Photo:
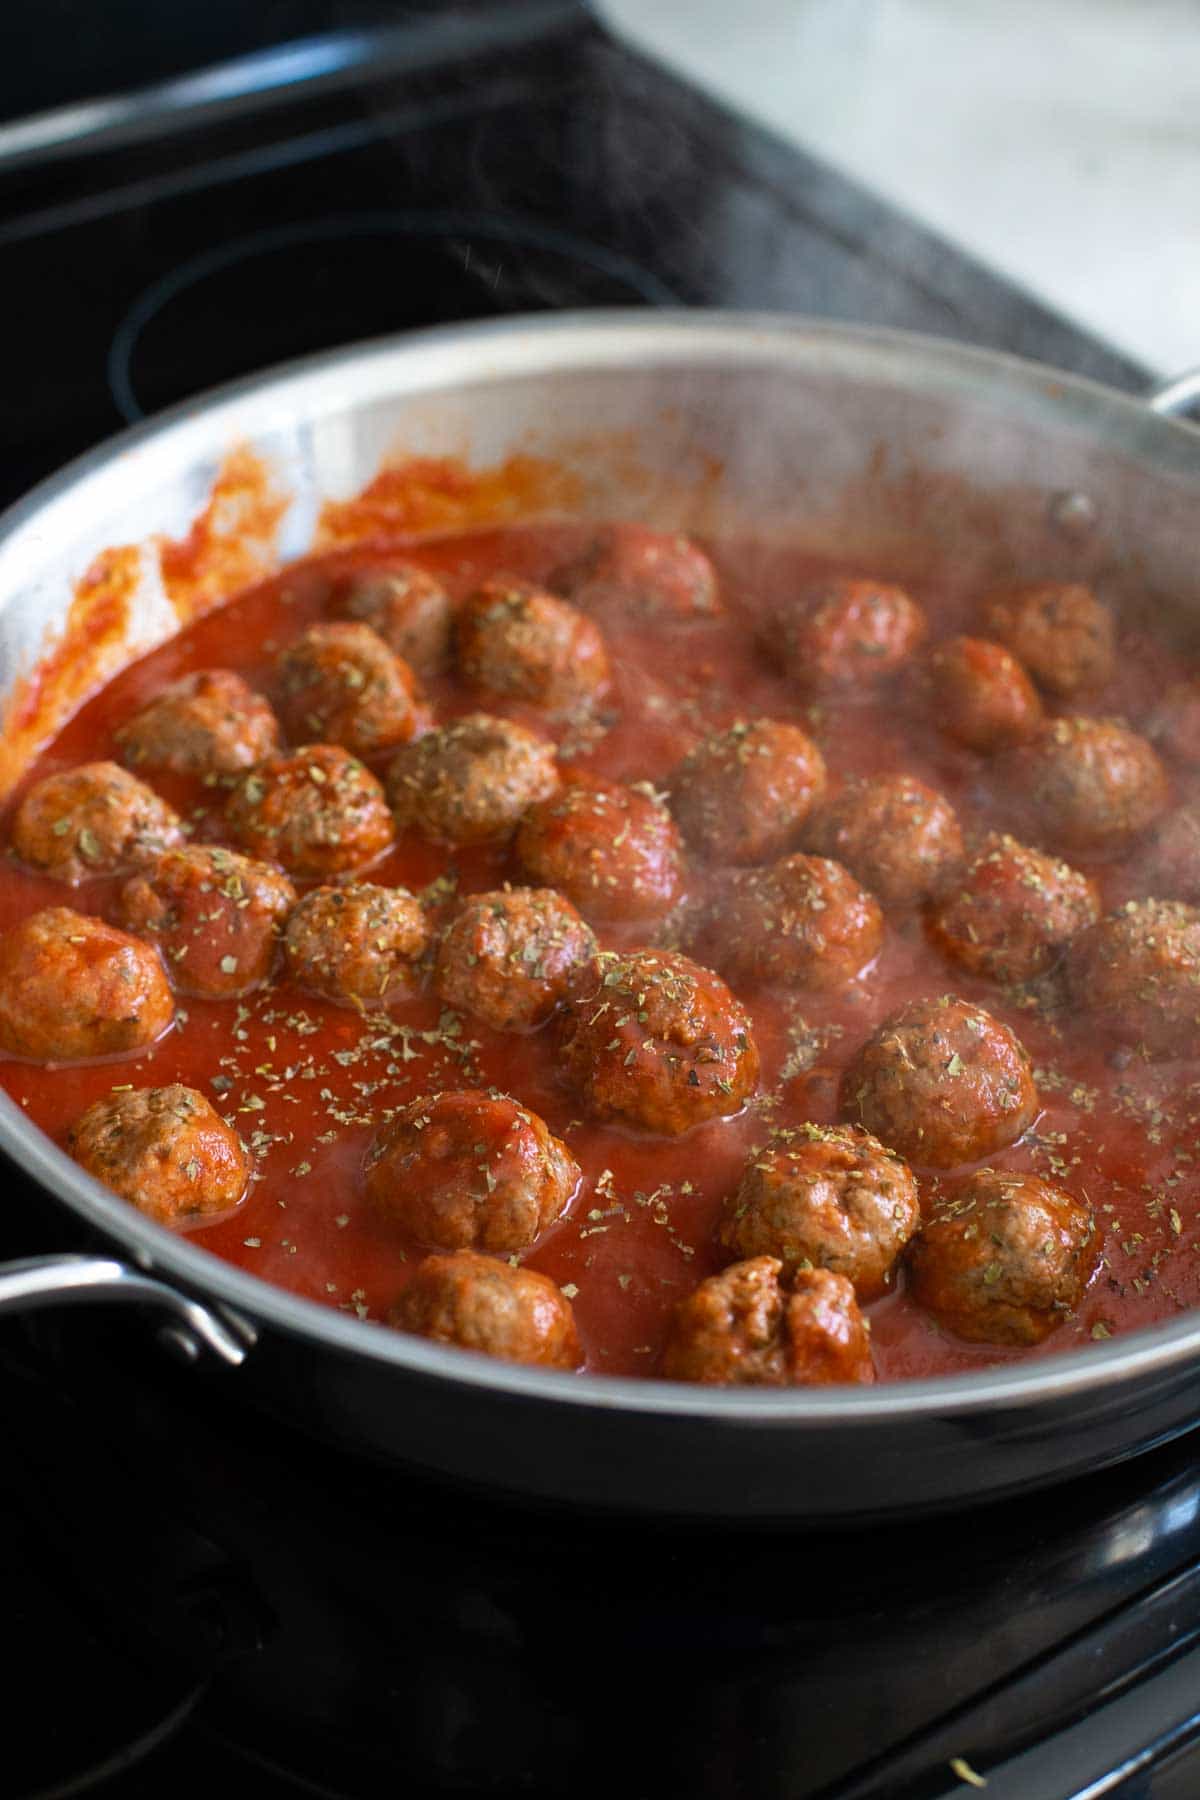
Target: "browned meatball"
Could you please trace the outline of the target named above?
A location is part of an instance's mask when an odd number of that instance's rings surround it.
[[[170,684],[147,706],[117,731],[115,739],[127,764],[196,777],[232,774],[255,765],[279,745],[279,728],[270,704],[237,674],[220,668],[193,672]]]
[[[221,1119],[204,1096],[190,1087],[174,1084],[167,1087],[131,1090],[94,1102],[73,1125],[66,1140],[69,1153],[90,1174],[157,1223],[178,1228],[207,1223],[237,1207],[246,1195],[249,1172],[247,1155],[235,1132]]]
[[[989,836],[954,891],[946,896],[930,917],[930,933],[944,954],[972,973],[1005,984],[1027,982],[1056,963],[1069,941],[1099,917],[1099,897],[1094,883],[1069,865],[1002,835]]]
[[[901,587],[869,578],[836,577],[810,585],[781,617],[781,648],[787,669],[807,689],[821,691],[870,686],[893,673],[909,659],[927,632],[923,609]]]
[[[722,611],[715,568],[703,551],[686,536],[659,532],[641,525],[620,522],[601,529],[580,558],[555,574],[550,585],[567,593],[580,605],[626,613],[685,619],[711,617]]]
[[[565,1369],[577,1368],[582,1358],[571,1304],[551,1279],[539,1273],[464,1249],[450,1255],[429,1255],[412,1278],[388,1318],[394,1327],[440,1343],[524,1364]]]
[[[799,829],[825,791],[825,764],[820,752],[804,731],[792,724],[761,719],[734,725],[705,739],[683,760],[671,779],[671,808],[687,842],[698,855],[718,863],[753,865],[783,854],[795,843]]]
[[[718,1230],[718,1243],[736,1260],[767,1255],[777,1259],[788,1277],[807,1267],[829,1269],[848,1278],[861,1302],[877,1299],[891,1283],[893,1266],[921,1221],[916,1179],[901,1158],[861,1128],[850,1124],[828,1128],[808,1124],[778,1133],[772,1145],[750,1157],[736,1191],[727,1198]]]
[[[1194,803],[1176,809],[1166,815],[1139,857],[1137,869],[1140,884],[1145,892],[1157,897],[1183,900],[1193,904],[1200,903],[1200,804]]]
[[[313,624],[280,654],[277,665],[280,714],[292,740],[302,743],[320,741],[340,745],[360,755],[372,755],[407,742],[428,724],[429,712],[417,696],[415,679],[410,669],[369,626],[349,621]]]
[[[942,1202],[911,1246],[909,1293],[946,1327],[967,1340],[1025,1345],[1038,1343],[1059,1326],[1080,1301],[1097,1264],[1099,1245],[1092,1213],[1062,1189],[1034,1175],[983,1169],[969,1176],[950,1199]]]
[[[795,854],[766,869],[741,872],[723,899],[705,916],[697,948],[734,981],[829,992],[846,986],[876,958],[883,940],[884,922],[879,905],[840,864],[824,858]]]
[[[601,920],[654,918],[668,911],[679,897],[683,881],[682,845],[676,827],[664,807],[647,793],[594,776],[576,773],[552,796],[531,807],[519,825],[515,849],[520,868],[537,883],[559,889],[588,916]]]
[[[408,890],[363,883],[319,888],[306,894],[291,914],[283,940],[290,976],[300,985],[336,1003],[363,1008],[410,996],[420,985],[420,962],[430,944],[429,924],[421,904]]]
[[[448,593],[437,579],[414,563],[400,562],[388,566],[357,571],[343,584],[342,597],[347,615],[371,627],[396,654],[423,676],[440,673],[449,665],[453,632],[453,609]]]
[[[114,762],[94,762],[42,778],[29,788],[16,811],[11,830],[12,845],[19,857],[32,868],[73,886],[94,876],[115,873],[183,841],[178,815],[152,790]]]
[[[466,1089],[421,1097],[404,1106],[377,1135],[366,1158],[364,1177],[366,1195],[378,1213],[422,1244],[448,1249],[474,1248],[503,1253],[525,1250],[564,1212],[578,1185],[581,1172],[564,1145],[552,1135],[542,1119],[504,1094]]]
[[[415,831],[435,842],[464,845],[508,838],[529,806],[546,798],[559,784],[555,745],[509,720],[476,712],[436,729],[403,750],[390,767],[388,789],[398,829]]]
[[[256,857],[280,862],[294,875],[319,880],[364,867],[386,853],[393,841],[392,820],[380,784],[361,762],[337,745],[314,745],[289,753],[276,753],[244,776],[232,792],[225,812],[229,829],[245,850]]]
[[[986,753],[1015,745],[1035,736],[1043,719],[1042,701],[1023,666],[999,643],[962,635],[942,643],[931,653],[930,664],[936,717],[942,729],[955,740],[975,750]]]
[[[436,991],[449,1006],[469,1012],[499,1031],[530,1030],[544,1023],[560,1005],[576,972],[596,953],[596,936],[570,903],[553,890],[517,887],[475,895],[466,900],[443,937],[435,966]]]
[[[811,819],[805,834],[806,847],[845,865],[886,907],[914,906],[940,892],[957,872],[964,854],[962,834],[954,810],[942,795],[909,775],[880,775],[850,782]]]
[[[780,1283],[781,1263],[772,1256],[760,1256],[734,1265],[705,1281],[675,1309],[664,1354],[663,1373],[668,1379],[718,1385],[790,1386],[872,1382],[874,1378],[867,1325],[860,1312],[849,1280],[824,1268],[797,1273],[790,1293]]]
[[[842,1078],[842,1110],[912,1162],[942,1169],[982,1159],[1017,1140],[1036,1118],[1039,1104],[1027,1053],[1010,1029],[984,1010],[951,996],[913,1001],[892,1014],[861,1047]]]
[[[760,1063],[747,1012],[717,975],[678,954],[640,950],[621,956],[602,954],[574,987],[563,1016],[562,1060],[565,1077],[598,1119],[619,1118],[664,1135],[678,1135],[707,1120],[737,1112],[755,1088]]]
[[[117,902],[122,925],[158,946],[174,986],[183,993],[213,998],[242,995],[270,978],[279,937],[296,897],[292,883],[278,869],[219,847],[191,846],[164,853],[125,883]]]
[[[1070,989],[1076,1002],[1114,1037],[1156,1056],[1194,1055],[1200,1021],[1200,910],[1180,902],[1152,899],[1128,903],[1106,917],[1075,941],[1066,965]]]
[[[485,694],[518,699],[556,711],[570,713],[591,707],[610,687],[610,667],[604,641],[594,621],[568,603],[530,584],[500,579],[488,581],[467,598],[458,614],[455,631],[458,668],[465,681]]]
[[[1101,686],[1111,679],[1114,669],[1114,629],[1111,615],[1084,584],[1051,582],[1030,585],[990,595],[983,604],[985,631],[1010,649],[1040,685],[1057,695],[1068,696]]]
[[[174,1017],[174,1003],[159,955],[153,948],[96,918],[55,906],[28,917],[0,937],[0,1050],[32,1061],[54,1063],[76,1062],[131,1053],[149,1046],[166,1030]]]
[[[1087,717],[1055,719],[1031,744],[1014,753],[1013,771],[1018,789],[1024,793],[1049,846],[1101,858],[1119,854],[1158,817],[1169,802],[1169,787],[1163,767],[1150,742],[1114,721]]]

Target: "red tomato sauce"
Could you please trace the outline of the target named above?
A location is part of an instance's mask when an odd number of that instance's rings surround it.
[[[759,1097],[739,1114],[667,1141],[588,1121],[558,1079],[554,1024],[530,1036],[502,1035],[423,996],[366,1019],[279,981],[239,1002],[182,1001],[177,1024],[151,1051],[118,1065],[55,1069],[3,1062],[0,1081],[43,1130],[61,1142],[73,1119],[116,1086],[185,1082],[203,1091],[244,1136],[255,1167],[250,1196],[234,1217],[193,1232],[195,1243],[265,1279],[368,1320],[382,1321],[422,1254],[372,1215],[361,1196],[360,1167],[375,1128],[404,1101],[444,1086],[496,1085],[538,1111],[581,1164],[585,1179],[569,1211],[522,1260],[556,1279],[572,1299],[590,1370],[653,1375],[673,1304],[722,1263],[711,1246],[718,1211],[750,1150],[775,1126],[836,1120],[838,1077],[858,1045],[890,1011],[913,997],[952,991],[985,1006],[1021,1036],[1036,1067],[1042,1111],[1030,1134],[990,1163],[1055,1179],[1096,1210],[1104,1257],[1077,1314],[1033,1351],[960,1342],[913,1305],[903,1285],[867,1309],[880,1380],[946,1373],[1055,1352],[1165,1318],[1200,1301],[1197,1144],[1200,1063],[1131,1061],[1119,1068],[1085,1025],[954,970],[929,944],[917,913],[890,917],[879,961],[845,993],[745,993],[763,1061]],[[955,745],[939,733],[919,667],[868,697],[812,706],[762,649],[762,624],[799,584],[833,565],[796,551],[730,543],[708,545],[722,575],[727,613],[710,621],[604,625],[617,676],[609,730],[562,744],[565,761],[613,778],[661,782],[706,732],[756,714],[800,722],[820,743],[832,775],[906,770],[946,793],[970,835],[1013,825],[1000,765]],[[113,730],[171,680],[197,667],[232,667],[270,695],[275,654],[309,622],[332,615],[330,575],[386,558],[380,544],[299,563],[202,618],[109,683],[70,722],[27,779],[114,753]],[[389,546],[439,576],[457,597],[497,572],[542,581],[586,542],[587,526],[556,524],[473,531]],[[410,836],[368,873],[371,880],[428,889],[433,906],[516,875],[503,847],[447,853]],[[1170,646],[1125,635],[1113,684],[1080,709],[1140,722],[1177,667]],[[107,914],[117,883],[110,878],[69,891],[10,862],[0,866],[0,930],[49,903]],[[158,775],[153,784],[190,819],[198,839],[221,839],[220,789]],[[971,628],[976,595],[909,581],[929,615],[932,639]],[[1126,863],[1091,868],[1108,907],[1136,893],[1136,851]],[[425,685],[442,720],[479,704],[449,677]],[[607,949],[655,940],[646,927],[599,927]],[[547,723],[535,710],[511,705],[503,710],[543,732]],[[926,1202],[938,1194],[939,1177],[919,1170]],[[706,874],[693,870],[688,898],[703,898]]]

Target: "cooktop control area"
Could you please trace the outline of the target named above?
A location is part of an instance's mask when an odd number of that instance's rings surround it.
[[[5,1795],[389,1794],[687,1796],[715,1800],[936,1800],[987,1784],[988,1800],[1065,1800],[1078,1792],[1173,1800],[1200,1790],[1190,1750],[1196,1680],[1200,1487],[1186,1442],[1053,1495],[1028,1497],[968,1517],[820,1535],[784,1527],[740,1532],[536,1513],[350,1462],[249,1415],[230,1381],[166,1365],[146,1324],[78,1315],[0,1329],[8,1446],[0,1476],[0,1554],[19,1653],[7,1679]],[[11,316],[0,350],[0,501],[127,424],[233,377],[294,356],[414,326],[565,307],[695,305],[788,310],[917,329],[1020,353],[1135,389],[1143,374],[829,170],[723,111],[623,47],[569,0],[411,8],[223,77],[114,109],[82,139],[52,120],[31,134],[0,127],[0,273]],[[44,1200],[11,1190],[0,1253],[84,1247]]]

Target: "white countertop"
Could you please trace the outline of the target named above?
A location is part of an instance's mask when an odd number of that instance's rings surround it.
[[[1164,375],[1200,363],[1200,3],[1186,0],[596,0],[610,28],[719,97],[830,162],[1015,280],[1085,328]]]

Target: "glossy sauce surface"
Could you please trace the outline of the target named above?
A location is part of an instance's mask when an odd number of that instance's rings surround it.
[[[1052,1352],[1165,1318],[1200,1301],[1200,1228],[1196,1215],[1200,1062],[1119,1059],[1067,1010],[1053,976],[1028,993],[1007,992],[953,970],[927,940],[920,915],[891,913],[877,963],[842,994],[740,992],[752,1013],[763,1066],[759,1097],[739,1115],[668,1141],[586,1121],[558,1078],[553,1024],[529,1036],[502,1035],[424,995],[364,1019],[278,981],[238,1002],[182,1001],[178,1023],[150,1053],[121,1064],[63,1070],[0,1062],[3,1086],[60,1143],[74,1117],[116,1086],[185,1082],[204,1091],[241,1132],[254,1158],[252,1193],[234,1217],[192,1233],[204,1248],[307,1297],[381,1321],[422,1254],[367,1210],[359,1170],[375,1127],[404,1100],[440,1086],[496,1085],[535,1109],[568,1145],[586,1177],[568,1213],[523,1260],[557,1280],[573,1300],[589,1368],[598,1372],[654,1374],[671,1305],[722,1263],[711,1247],[716,1215],[746,1156],[775,1127],[836,1119],[838,1077],[863,1037],[908,998],[954,991],[1013,1026],[1033,1057],[1043,1108],[1031,1134],[991,1164],[1035,1171],[1061,1183],[1096,1210],[1104,1257],[1078,1313],[1034,1352],[965,1344],[941,1330],[906,1297],[902,1273],[895,1291],[867,1308],[879,1379],[945,1373]],[[875,694],[810,705],[762,648],[763,625],[804,581],[831,568],[797,552],[730,543],[708,546],[722,574],[727,613],[705,622],[604,625],[617,677],[600,729],[562,742],[564,762],[616,778],[662,784],[682,755],[710,730],[755,714],[797,721],[818,739],[834,780],[856,773],[909,771],[947,794],[971,839],[992,828],[1019,828],[1000,761],[958,747],[938,733],[920,660]],[[116,678],[78,713],[28,778],[114,753],[113,730],[171,680],[195,667],[233,667],[270,695],[276,653],[312,620],[335,616],[331,576],[382,558],[380,546],[313,560],[243,594]],[[401,547],[461,596],[495,573],[542,581],[586,543],[587,527],[556,524],[471,532]],[[425,891],[433,909],[517,875],[501,846],[447,853],[409,836],[368,877]],[[1074,709],[1141,722],[1178,664],[1170,648],[1125,635],[1113,684]],[[45,904],[110,915],[117,881],[99,880],[69,891],[9,861],[0,866],[0,930]],[[182,810],[200,840],[221,840],[221,789],[156,775],[151,783]],[[915,583],[935,640],[973,627],[978,596]],[[1136,853],[1094,870],[1106,908],[1139,893]],[[661,926],[599,926],[603,947],[673,941],[673,920]],[[441,720],[480,704],[449,677],[425,684]],[[703,900],[715,877],[693,866],[685,905]],[[534,708],[496,708],[539,730],[548,726]],[[926,1204],[939,1192],[939,1177],[918,1169]]]

